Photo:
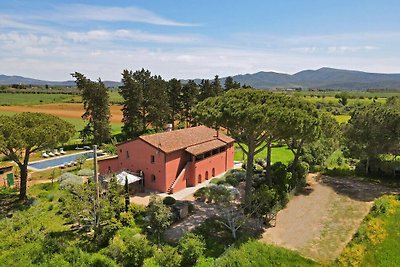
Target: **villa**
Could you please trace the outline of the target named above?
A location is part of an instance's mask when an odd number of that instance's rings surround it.
[[[143,179],[142,184],[145,189],[163,192],[174,193],[187,187],[191,187],[233,168],[234,164],[234,139],[220,132],[205,126],[199,126],[190,128],[148,135],[144,135],[137,138],[117,145],[117,151],[118,155],[110,158],[99,160],[99,167],[100,175],[107,175],[119,172],[125,170],[137,173],[142,173]]]

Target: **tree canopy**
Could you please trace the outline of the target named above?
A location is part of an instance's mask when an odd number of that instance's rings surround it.
[[[17,164],[20,170],[20,194],[19,198],[22,200],[26,198],[27,170],[30,154],[41,149],[51,148],[60,143],[65,143],[72,137],[75,132],[75,129],[73,125],[53,115],[41,113],[25,113],[19,113],[13,116],[0,116],[0,152],[7,156]]]
[[[231,90],[220,96],[208,98],[198,104],[194,110],[198,121],[216,129],[221,127],[227,130],[230,135],[235,138],[238,144],[247,156],[246,171],[246,204],[248,204],[251,198],[251,194],[253,178],[253,167],[254,155],[261,151],[267,146],[269,151],[267,158],[267,172],[270,167],[271,156],[271,145],[272,141],[281,140],[285,140],[295,156],[292,166],[295,168],[303,149],[304,145],[312,143],[319,139],[325,133],[326,136],[332,135],[332,138],[337,138],[336,131],[339,126],[333,118],[325,113],[318,112],[313,105],[301,99],[291,96],[264,91],[249,89],[240,89],[238,90]]]
[[[369,160],[381,154],[389,153],[399,146],[400,140],[400,112],[397,106],[395,105],[374,103],[372,104],[359,107],[352,112],[351,117],[345,130],[345,139],[347,147],[351,156],[360,159],[364,159],[367,161],[366,168],[366,173],[369,173]]]
[[[144,132],[151,126],[157,129],[162,128],[170,116],[169,110],[170,110],[167,92],[167,83],[159,76],[152,76],[150,71],[142,69],[142,70],[133,72],[133,71],[124,70],[122,74],[122,85],[119,91],[124,100],[122,109],[123,113],[123,132],[128,136],[137,136]]]
[[[89,137],[93,137],[93,143],[100,145],[111,138],[110,116],[109,101],[109,97],[107,89],[102,81],[99,78],[98,82],[94,82],[87,78],[81,73],[76,72],[71,75],[76,79],[77,88],[81,91],[85,111],[81,118],[89,121],[81,132],[81,138],[86,139]]]

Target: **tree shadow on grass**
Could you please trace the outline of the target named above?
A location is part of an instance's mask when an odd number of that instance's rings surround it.
[[[357,177],[332,177],[324,175],[319,175],[314,178],[319,183],[330,187],[338,194],[347,196],[354,200],[366,202],[372,201],[376,198],[386,194],[400,194],[400,188],[392,188],[376,183],[369,182]]]
[[[29,209],[34,201],[34,198],[27,198],[29,199],[23,201],[19,200],[19,194],[18,192],[8,191],[10,192],[0,193],[0,219],[7,217],[12,217],[14,212],[19,211],[21,211]]]
[[[203,237],[206,244],[205,257],[212,257],[216,258],[220,256],[230,247],[235,246],[237,247],[246,242],[250,240],[259,238],[263,232],[263,227],[260,228],[258,224],[253,222],[253,219],[250,219],[250,222],[246,224],[238,231],[236,240],[233,238],[231,232],[220,222],[218,217],[213,217],[207,219],[202,225],[196,228],[193,232]]]

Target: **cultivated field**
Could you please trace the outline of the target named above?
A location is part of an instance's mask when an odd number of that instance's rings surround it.
[[[40,112],[54,115],[62,118],[81,119],[81,115],[84,113],[83,104],[81,103],[53,103],[55,104],[32,105],[23,105],[25,106],[18,105],[4,106],[0,106],[0,112],[4,111],[5,112]],[[112,115],[111,119],[111,123],[121,123],[122,117],[122,112],[121,110],[122,106],[111,105],[110,110]]]

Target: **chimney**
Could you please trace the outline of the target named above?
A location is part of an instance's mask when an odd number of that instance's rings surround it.
[[[219,135],[219,130],[217,128],[216,132],[216,136],[218,139]]]
[[[171,132],[173,127],[172,123],[168,123],[167,126],[167,130],[165,131],[170,132]]]

